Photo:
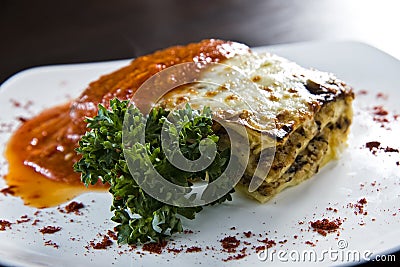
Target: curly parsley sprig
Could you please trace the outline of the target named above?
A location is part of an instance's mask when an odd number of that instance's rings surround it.
[[[147,194],[137,183],[128,168],[127,161],[125,154],[129,156],[129,161],[135,166],[133,175],[138,175],[145,179],[152,180],[149,163],[165,179],[175,184],[183,186],[190,186],[194,180],[199,179],[210,182],[216,179],[223,173],[230,159],[229,148],[223,148],[218,144],[219,138],[213,131],[211,113],[210,108],[205,108],[201,111],[192,110],[188,104],[183,110],[172,111],[171,118],[182,127],[178,133],[174,127],[166,127],[169,135],[177,135],[181,152],[188,160],[195,160],[200,157],[200,141],[206,138],[215,143],[217,148],[217,152],[214,161],[206,169],[196,172],[189,172],[178,169],[169,162],[161,145],[161,136],[162,126],[170,112],[161,108],[154,108],[145,119],[137,108],[129,111],[129,119],[133,126],[129,134],[135,135],[145,128],[145,144],[136,143],[131,145],[129,151],[124,154],[123,150],[122,133],[125,115],[129,107],[129,101],[122,101],[115,99],[110,101],[110,109],[99,104],[97,116],[85,119],[90,130],[83,135],[76,150],[82,157],[74,166],[75,171],[81,173],[81,179],[86,186],[96,184],[99,180],[110,185],[109,191],[113,197],[111,209],[114,213],[112,220],[117,223],[118,242],[131,244],[144,243],[151,241],[159,241],[172,234],[183,231],[181,218],[194,219],[196,214],[202,210],[202,206],[192,207],[182,207],[165,204]],[[215,204],[231,200],[233,190],[211,204]]]

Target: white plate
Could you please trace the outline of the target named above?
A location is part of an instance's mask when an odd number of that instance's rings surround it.
[[[391,130],[383,128],[373,121],[370,109],[376,105],[382,105],[393,114],[400,111],[397,106],[400,95],[400,61],[368,45],[352,42],[334,42],[330,43],[305,43],[256,48],[260,51],[268,50],[293,60],[304,66],[332,72],[356,88],[356,92],[362,89],[368,90],[368,95],[358,95],[355,101],[355,115],[347,148],[339,160],[326,166],[316,176],[300,185],[284,191],[267,204],[261,205],[237,195],[232,202],[215,207],[207,208],[193,221],[185,221],[184,226],[195,233],[173,236],[178,247],[185,244],[202,247],[202,252],[173,254],[165,252],[161,255],[151,254],[139,255],[140,248],[129,253],[127,246],[119,247],[115,244],[107,250],[85,249],[89,241],[95,239],[98,233],[104,233],[113,227],[109,210],[111,199],[108,193],[89,193],[75,198],[86,204],[83,215],[65,215],[52,208],[42,210],[37,227],[30,223],[12,224],[12,229],[0,232],[0,263],[25,266],[153,266],[169,264],[177,266],[199,265],[206,266],[226,265],[233,266],[250,264],[264,266],[272,260],[260,261],[252,246],[263,245],[254,237],[246,239],[242,232],[251,230],[256,235],[268,233],[267,237],[276,241],[277,245],[269,250],[282,250],[293,253],[313,250],[320,257],[325,250],[331,249],[340,253],[369,251],[376,254],[400,249],[400,206],[398,201],[400,194],[399,178],[400,166],[395,165],[400,159],[399,153],[385,153],[381,150],[375,156],[364,146],[367,141],[380,141],[384,147],[400,148],[399,129],[400,120],[389,123]],[[13,130],[18,126],[17,116],[31,116],[38,113],[44,108],[58,104],[79,95],[89,82],[126,64],[127,60],[111,62],[41,67],[24,71],[12,77],[0,87],[0,123],[12,123]],[[14,222],[24,214],[33,219],[36,209],[25,206],[19,198],[0,195],[0,219]],[[240,249],[244,246],[243,241],[249,241],[252,245],[245,251],[250,255],[240,260],[222,261],[232,254],[221,252],[220,238],[236,234],[241,241]],[[310,230],[309,221],[325,218],[332,219],[339,218],[345,219],[338,237],[335,232],[324,237]],[[348,207],[348,203],[354,203],[365,197],[368,202],[365,206],[367,216],[354,214],[355,208]],[[61,226],[62,230],[52,235],[42,235],[37,229],[47,225]],[[13,106],[11,99],[16,99],[22,103],[33,101],[33,105],[27,110]],[[348,263],[346,256],[333,261],[327,257],[322,263],[326,265]],[[3,131],[0,135],[0,144],[2,151],[11,134]],[[7,173],[5,158],[0,156],[1,175]],[[43,244],[49,239],[59,245],[58,249]],[[348,244],[345,249],[338,248],[338,241]],[[388,99],[376,98],[378,92],[384,93]],[[281,264],[276,255],[272,264]],[[315,243],[315,247],[305,244],[306,240]],[[0,188],[7,186],[0,177]],[[338,212],[328,211],[329,207],[336,208]],[[215,247],[215,251],[209,250],[205,246]],[[287,239],[285,245],[277,242]]]

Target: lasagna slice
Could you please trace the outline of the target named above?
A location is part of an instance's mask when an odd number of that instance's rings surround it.
[[[188,45],[171,47],[134,59],[127,66],[101,77],[89,85],[78,98],[62,106],[47,110],[23,125],[19,131],[23,137],[18,143],[18,162],[49,179],[70,184],[80,183],[80,174],[74,173],[72,165],[80,158],[74,151],[80,138],[87,130],[84,119],[96,115],[98,103],[108,107],[110,99],[117,98],[123,100],[132,98],[143,83],[156,74],[170,67],[185,63],[219,63],[202,68],[199,80],[205,82],[180,86],[164,95],[157,103],[170,109],[179,104],[195,100],[205,106],[210,106],[217,115],[227,119],[237,118],[236,122],[245,127],[250,145],[250,156],[248,162],[243,162],[246,170],[237,188],[261,202],[265,202],[287,186],[295,185],[313,175],[321,167],[336,156],[339,149],[345,142],[352,116],[352,101],[354,97],[351,88],[331,74],[303,68],[294,63],[280,57],[267,53],[254,53],[245,45],[228,41],[210,39]],[[144,101],[155,92],[149,91],[141,101]],[[35,121],[47,121],[36,125]],[[232,142],[232,146],[240,145]]]
[[[228,119],[227,115],[241,119],[235,121],[246,127],[250,145],[250,158],[247,164],[245,173],[237,186],[239,190],[261,202],[265,202],[287,187],[295,185],[310,177],[329,161],[336,158],[339,150],[345,144],[352,118],[352,102],[354,95],[350,87],[329,73],[304,68],[281,57],[268,53],[254,53],[250,51],[220,61],[218,65],[212,65],[202,70],[198,83],[181,86],[169,92],[160,100],[159,105],[171,109],[178,105],[192,100],[205,106],[209,105],[218,116]]]

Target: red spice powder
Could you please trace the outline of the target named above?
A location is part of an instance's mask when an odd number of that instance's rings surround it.
[[[313,243],[314,242],[309,241],[307,241],[304,243],[313,247],[317,246]]]
[[[256,248],[255,246],[256,253],[260,252],[261,251],[265,250],[265,246],[257,246]]]
[[[90,241],[90,246],[94,249],[105,249],[113,244],[113,243],[108,236],[105,235],[101,241],[97,243],[93,242],[95,241]]]
[[[270,240],[267,238],[263,239],[265,240],[256,240],[263,243],[267,245],[267,248],[270,248],[276,245],[276,242],[274,240]]]
[[[373,109],[372,114],[374,115],[373,120],[374,121],[380,123],[381,123],[381,127],[385,127],[385,124],[388,123],[389,123],[389,119],[386,116],[390,113],[381,106],[374,106]]]
[[[22,104],[18,101],[14,99],[10,99],[10,101],[13,105],[15,107],[20,107],[21,105]]]
[[[10,229],[11,229],[11,227],[12,223],[8,221],[4,220],[0,220],[0,231],[5,231],[6,229],[6,227]]]
[[[186,249],[186,253],[199,252],[203,251],[202,250],[201,248],[196,246],[191,246],[193,247],[190,247]]]
[[[372,142],[368,142],[367,141],[366,146],[371,152],[373,149],[373,148],[377,148],[378,149],[381,143],[377,141],[370,141]]]
[[[53,240],[49,240],[44,242],[45,246],[51,246],[57,249],[59,248],[59,245],[52,241]]]
[[[17,117],[18,120],[22,123],[24,123],[28,121],[29,119],[22,117]]]
[[[243,232],[244,235],[248,238],[250,238],[252,236],[252,232],[250,231],[246,232]]]
[[[10,186],[5,188],[4,188],[0,190],[0,193],[4,194],[5,196],[10,195],[14,195],[15,193],[16,192],[12,189],[16,188],[16,186]]]
[[[389,120],[387,118],[383,117],[384,118],[380,117],[375,117],[374,116],[373,121],[380,123],[382,123],[381,127],[384,127],[385,126],[384,123],[389,123]]]
[[[119,239],[118,238],[115,232],[114,232],[110,230],[109,231],[108,229],[107,234],[111,239],[115,240]]]
[[[314,221],[316,222],[310,222],[312,227],[315,229],[328,230],[335,230],[339,228],[342,223],[339,219],[337,219],[333,221],[329,221],[328,219],[324,218],[325,219]]]
[[[367,204],[367,202],[366,198],[363,198],[359,200],[358,203],[363,204],[361,205]]]
[[[73,213],[78,214],[79,214],[79,210],[83,208],[84,208],[84,207],[83,203],[79,203],[75,201],[74,201],[70,203],[65,207],[66,214],[67,213],[75,212]]]
[[[233,260],[238,260],[243,258],[247,256],[247,254],[245,253],[242,253],[232,256],[227,257],[229,258],[223,259],[224,263],[225,262]]]
[[[376,115],[380,116],[384,116],[388,115],[388,111],[386,110],[381,106],[377,106],[373,107],[373,114]]]
[[[379,92],[378,94],[377,92],[376,98],[381,98],[385,100],[389,99],[387,98],[389,97],[385,94],[381,92]]]
[[[377,141],[370,141],[372,142],[367,142],[365,146],[371,151],[372,151],[372,154],[376,155],[376,153],[378,149],[382,150],[386,153],[398,153],[400,152],[399,149],[394,148],[387,146],[384,148],[380,147],[381,143]]]
[[[17,224],[25,223],[31,221],[31,219],[29,218],[25,218],[27,219],[21,219],[16,221]]]
[[[357,94],[360,95],[364,95],[368,94],[368,91],[366,90],[360,90],[360,92],[359,90]]]
[[[324,218],[325,219],[314,221],[316,222],[310,222],[312,228],[314,228],[314,232],[315,231],[324,236],[326,236],[328,232],[329,233],[336,231],[340,226],[342,223],[340,219],[337,219],[333,221],[329,221],[328,219]]]
[[[327,232],[323,230],[319,229],[316,229],[317,232],[323,236],[327,236]]]
[[[17,100],[13,99],[10,99],[10,101],[14,107],[18,108],[20,107],[24,109],[24,110],[28,110],[30,107],[31,106],[34,104],[33,101],[30,100],[28,101],[24,104],[23,104]]]
[[[168,253],[172,253],[177,254],[181,252],[182,252],[183,249],[173,248],[167,248]]]
[[[151,253],[161,254],[163,249],[167,244],[167,241],[164,241],[166,240],[155,243],[156,242],[151,243],[147,243],[142,246],[142,250],[145,251],[147,251]]]
[[[387,146],[384,150],[384,152],[394,152],[399,153],[399,150],[394,148],[389,147]]]
[[[367,200],[364,198],[361,199],[355,204],[354,205],[355,208],[357,208],[357,211],[354,212],[356,215],[359,214],[367,215],[367,212],[364,211],[364,205],[367,204]]]
[[[239,240],[234,236],[228,236],[220,240],[222,246],[226,251],[230,253],[235,252],[236,252],[236,248],[240,245],[240,240]]]
[[[335,208],[329,207],[327,208],[326,209],[326,210],[335,212],[336,213],[339,211]],[[360,186],[363,187],[361,186],[365,186],[361,184]]]
[[[61,230],[61,227],[55,226],[47,226],[43,228],[38,231],[41,232],[43,234],[52,234],[57,232]]]

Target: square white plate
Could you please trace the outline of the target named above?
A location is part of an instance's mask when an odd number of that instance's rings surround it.
[[[331,42],[326,43],[306,43],[261,47],[254,50],[272,52],[295,61],[301,65],[335,73],[341,79],[352,85],[357,93],[362,89],[367,90],[368,94],[358,94],[354,103],[355,113],[347,148],[338,161],[330,163],[312,178],[298,186],[286,190],[266,204],[262,205],[236,194],[233,201],[219,206],[207,208],[193,221],[184,221],[184,227],[195,232],[173,236],[176,246],[170,242],[168,246],[178,248],[182,245],[202,247],[202,252],[187,253],[183,251],[177,254],[165,252],[159,255],[142,252],[141,248],[132,251],[126,246],[119,247],[115,244],[106,250],[85,249],[91,239],[99,241],[98,233],[104,234],[115,225],[108,219],[113,215],[109,211],[111,199],[108,193],[89,193],[75,198],[86,205],[81,215],[66,215],[53,208],[43,209],[39,215],[34,215],[36,209],[25,206],[19,198],[0,194],[0,219],[15,222],[24,214],[33,220],[27,223],[13,224],[11,229],[0,231],[0,264],[31,266],[151,266],[169,265],[180,266],[200,265],[204,266],[239,265],[263,266],[284,263],[276,257],[261,261],[252,247],[264,245],[256,239],[269,238],[278,244],[269,249],[268,254],[275,250],[288,252],[283,258],[291,262],[291,258],[306,251],[313,251],[319,260],[325,254],[325,260],[318,263],[325,265],[353,263],[352,252],[360,255],[386,253],[400,249],[400,184],[399,180],[400,168],[396,163],[400,161],[400,154],[395,152],[389,153],[379,150],[374,156],[365,146],[366,142],[378,141],[385,147],[400,148],[400,117],[397,121],[391,116],[399,112],[398,101],[400,97],[400,61],[368,45],[354,42]],[[0,87],[0,122],[16,129],[18,124],[17,116],[30,117],[44,109],[64,102],[79,95],[89,82],[128,63],[124,61],[39,67],[24,71],[12,77]],[[311,230],[309,222],[324,218],[344,220],[338,235],[332,232],[325,237]],[[239,249],[246,247],[247,256],[241,260],[222,261],[238,253],[223,252],[219,240],[230,235],[235,235],[241,242]],[[383,128],[373,120],[372,108],[379,105],[388,110],[390,122]],[[9,132],[0,131],[0,175],[7,174],[7,167],[3,154],[4,147],[10,136]],[[43,235],[37,230],[46,225],[58,225],[63,229],[52,235]],[[356,208],[350,206],[365,197],[368,203],[363,206],[368,215],[355,214]],[[18,108],[12,104],[13,99],[23,103],[34,102],[28,109]],[[59,245],[58,249],[43,244],[50,239]],[[246,239],[244,234],[247,230],[257,235]],[[331,257],[323,252],[330,249],[337,255]],[[37,226],[30,225],[35,218],[41,219]],[[6,187],[5,181],[0,177],[0,188]],[[302,261],[299,265],[308,265],[309,261]],[[387,97],[376,97],[380,92]],[[307,241],[312,242],[315,246],[308,245]],[[252,243],[246,246],[244,241]]]

